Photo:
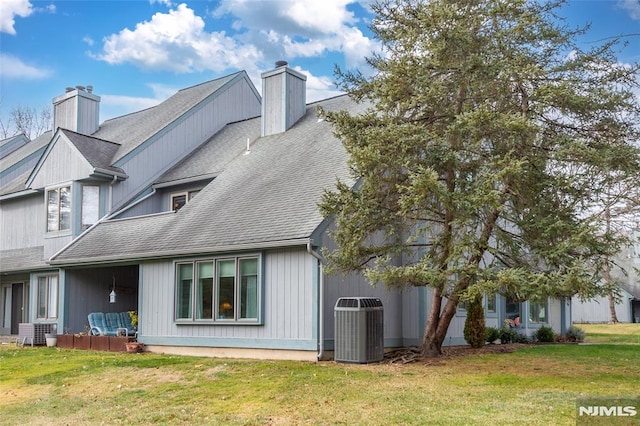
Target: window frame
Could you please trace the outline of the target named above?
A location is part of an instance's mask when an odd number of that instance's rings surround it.
[[[263,289],[262,254],[250,253],[246,254],[227,256],[220,256],[183,260],[175,260],[174,265],[174,322],[179,325],[184,324],[193,325],[197,324],[212,325],[263,325]],[[244,276],[241,271],[242,261],[255,260],[255,294],[251,293],[255,298],[255,317],[249,318],[242,318],[242,308],[241,295]],[[221,317],[220,286],[220,263],[234,261],[233,268],[234,272],[233,281],[233,302],[225,300],[231,304],[232,314]],[[187,294],[180,285],[182,266],[191,266],[191,274],[190,282],[189,301],[189,316],[177,317],[181,310],[181,306],[186,305],[184,300],[180,296],[180,290]],[[210,311],[202,302],[201,293],[203,285],[202,281],[210,278],[207,276],[200,278],[201,265],[212,264],[211,305]],[[205,311],[211,313],[211,317],[203,315]],[[246,275],[250,277],[254,275]]]
[[[101,186],[97,184],[82,184],[80,190],[81,194],[80,209],[80,225],[81,231],[88,229],[100,220],[100,216]],[[88,223],[85,224],[85,219],[88,214],[87,207],[90,207],[86,203],[89,193],[84,191],[89,189],[87,188],[95,188],[97,191],[97,204],[95,207],[95,216],[91,218],[94,222],[90,224]]]
[[[48,234],[71,232],[73,224],[73,185],[69,183],[45,189],[45,229]],[[61,190],[68,189],[68,195],[69,205],[68,214],[67,227],[62,228],[62,219]],[[56,212],[55,211],[56,221],[56,229],[50,229],[50,193],[57,193]]]
[[[527,313],[527,319],[529,324],[549,324],[549,299],[545,298],[544,300],[538,301],[529,300],[527,308],[528,312]],[[540,309],[537,309],[538,316],[534,319],[533,319],[532,315],[534,311],[533,305],[538,305],[543,307],[544,311],[544,321],[540,321],[539,312],[540,314]]]
[[[60,280],[58,274],[47,274],[45,275],[40,275],[36,276],[36,319],[41,320],[54,320],[58,319],[59,312],[59,305]],[[43,280],[45,286],[44,291],[44,301],[41,297],[41,280]],[[55,290],[52,292],[52,279],[55,278]],[[44,315],[41,316],[41,307],[44,311]],[[55,312],[51,313],[52,307]],[[52,295],[54,298],[52,301]]]
[[[169,194],[169,211],[178,211],[193,199],[202,189],[194,189],[192,190],[173,192]],[[186,197],[185,198],[185,202],[179,208],[174,208],[174,198],[182,196]]]

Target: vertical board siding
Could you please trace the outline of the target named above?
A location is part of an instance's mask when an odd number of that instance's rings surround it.
[[[215,97],[208,103],[177,124],[169,127],[164,134],[120,165],[126,171],[130,171],[130,177],[113,188],[113,207],[118,208],[140,192],[163,173],[176,164],[229,123],[256,116],[260,113],[260,103],[244,79],[239,81]]]
[[[264,305],[264,325],[177,325],[174,321],[174,287],[174,263],[170,261],[146,262],[141,265],[143,281],[141,285],[140,316],[140,334],[144,337],[207,337],[239,339],[292,340],[307,340],[313,338],[313,306],[314,300],[311,293],[314,259],[303,249],[283,250],[269,250],[263,254]]]
[[[0,206],[0,244],[1,250],[9,250],[22,248],[42,246],[43,242],[44,231],[46,226],[44,199],[42,194],[35,194],[35,195],[12,200],[4,200]]]
[[[55,131],[59,127],[75,131],[77,127],[77,113],[78,107],[77,102],[78,96],[74,96],[54,105],[54,125],[53,130]]]
[[[285,105],[287,109],[286,126],[283,130],[287,130],[296,123],[301,116],[303,116],[306,110],[306,82],[295,76],[285,73],[287,80],[287,91],[286,95],[287,97]]]
[[[263,135],[266,136],[279,133],[284,131],[285,120],[283,104],[284,100],[282,94],[284,85],[284,81],[282,76],[287,74],[283,74],[268,78],[263,80],[263,107],[262,116]]]
[[[99,103],[94,100],[78,96],[78,106],[80,114],[77,118],[77,132],[80,133],[89,135],[95,133],[99,126]]]
[[[55,142],[54,145],[48,154],[47,159],[37,173],[33,180],[31,188],[42,188],[55,185],[73,180],[85,179],[94,171],[89,164],[71,145],[62,134]]]

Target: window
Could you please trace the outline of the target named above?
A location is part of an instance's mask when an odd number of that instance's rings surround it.
[[[511,327],[516,327],[520,326],[521,322],[521,303],[518,301],[516,301],[509,299],[506,300],[505,313],[506,316],[505,321],[508,322]]]
[[[529,321],[533,323],[547,323],[548,321],[547,315],[548,309],[548,305],[546,300],[544,301],[529,301]]]
[[[51,232],[56,231],[69,230],[71,222],[71,187],[69,186],[48,190],[47,193],[47,231]]]
[[[182,208],[185,204],[196,196],[201,190],[195,190],[193,191],[171,194],[170,200],[171,198],[170,209],[176,211]]]
[[[486,312],[489,313],[496,313],[496,296],[495,294],[493,295],[488,295],[486,299]]]
[[[86,185],[82,187],[82,215],[81,213],[82,221],[82,225],[81,223],[82,230],[85,230],[99,221],[99,196],[100,190],[99,186]]]
[[[257,322],[259,309],[258,265],[260,260],[256,257],[235,257],[195,261],[176,264],[176,320],[206,321],[215,322]]]
[[[37,319],[53,319],[57,318],[58,292],[58,275],[52,275],[50,276],[42,276],[38,277],[37,298]]]

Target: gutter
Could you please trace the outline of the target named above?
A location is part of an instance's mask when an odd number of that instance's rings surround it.
[[[309,254],[318,260],[319,273],[318,296],[318,314],[319,318],[318,341],[318,351],[317,358],[319,362],[324,355],[324,316],[323,312],[324,304],[324,266],[325,260],[322,255],[313,250],[311,240],[309,240],[306,247]]]

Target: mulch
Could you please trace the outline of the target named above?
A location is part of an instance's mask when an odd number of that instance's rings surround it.
[[[532,345],[518,344],[512,344],[486,345],[481,348],[472,348],[469,346],[448,346],[442,348],[442,355],[436,358],[430,357],[426,357],[422,355],[419,347],[407,347],[398,349],[385,353],[384,362],[391,364],[400,364],[419,363],[427,365],[435,365],[439,364],[445,359],[454,357],[487,354],[510,353],[520,348]]]

